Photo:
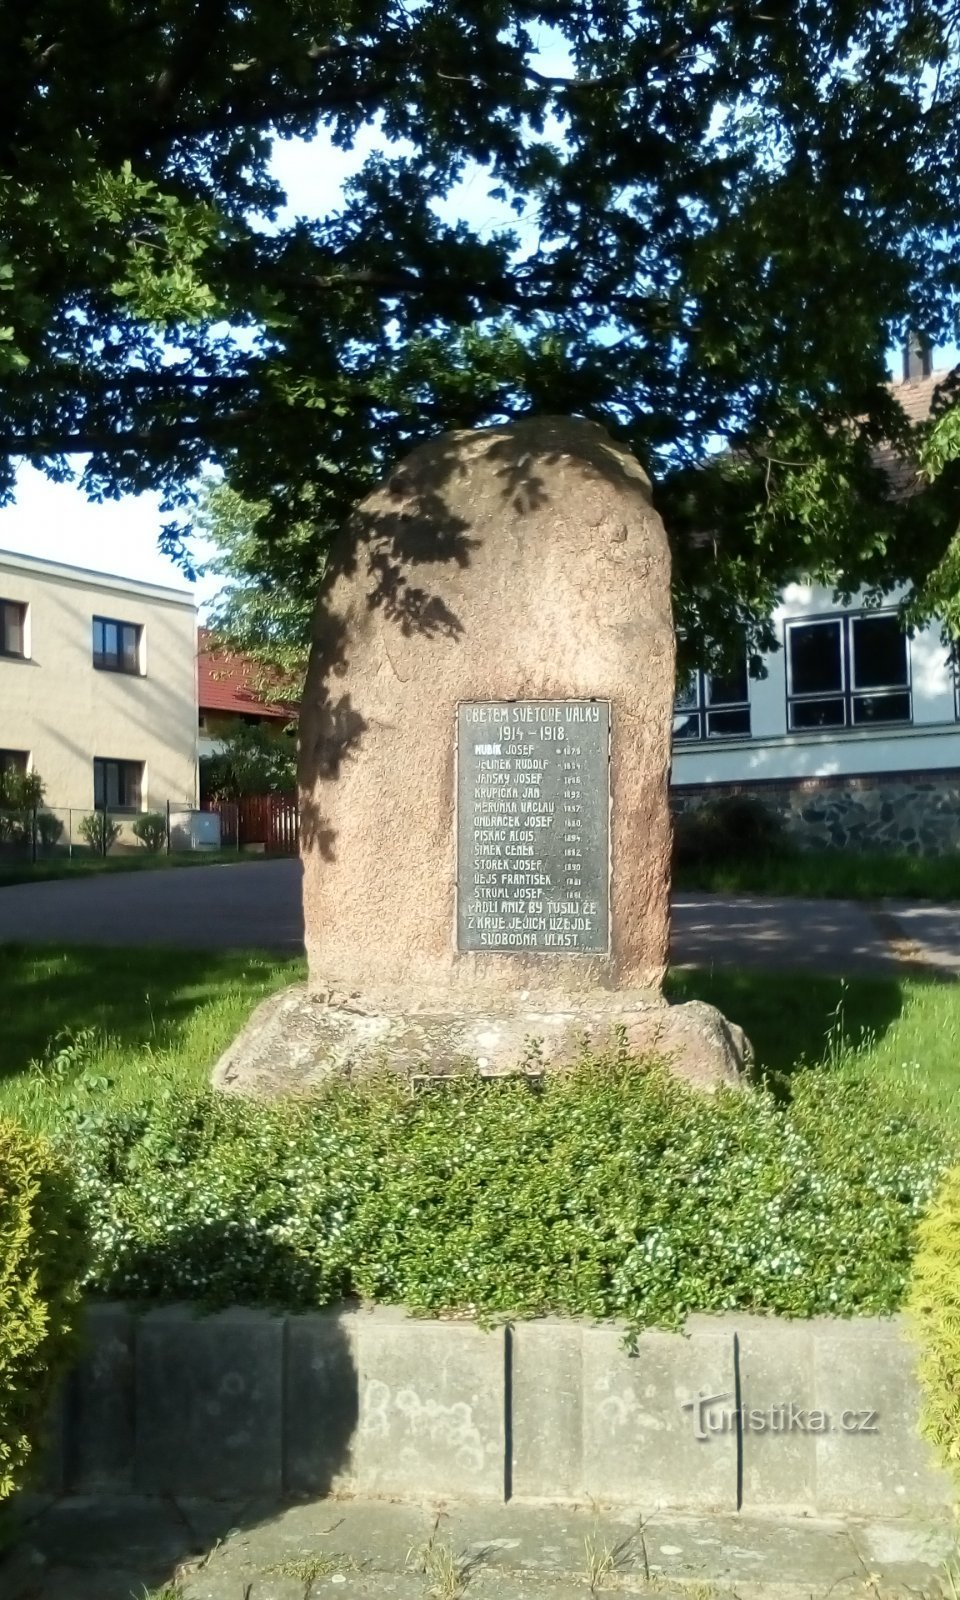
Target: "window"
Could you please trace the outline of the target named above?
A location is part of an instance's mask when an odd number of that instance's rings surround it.
[[[788,725],[790,731],[851,728],[876,724],[910,723],[912,715],[908,644],[897,613],[869,612],[786,624],[787,661]]]
[[[93,663],[96,668],[138,675],[141,671],[140,656],[141,629],[138,625],[95,616],[93,620]]]
[[[25,776],[28,768],[29,752],[24,751],[0,749],[0,774],[15,773],[21,776]]]
[[[143,762],[94,758],[94,805],[97,810],[140,810],[142,801],[143,773]]]
[[[15,601],[0,600],[0,655],[24,658],[26,654],[26,605]]]
[[[699,671],[692,673],[686,685],[677,695],[674,708],[673,737],[678,741],[732,737],[749,737],[751,729],[746,660],[737,668],[725,674],[710,674]]]

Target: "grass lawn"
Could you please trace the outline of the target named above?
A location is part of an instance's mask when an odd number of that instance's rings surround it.
[[[170,854],[143,851],[104,857],[83,853],[72,856],[55,856],[32,863],[28,860],[7,860],[0,858],[0,888],[11,885],[111,873],[178,868],[265,860],[259,852],[229,850],[174,852]]]
[[[941,901],[960,900],[960,853],[938,857],[917,857],[895,852],[854,852],[836,851],[806,851],[780,857],[732,858],[720,863],[683,865],[673,870],[674,889],[713,892],[725,894],[752,893],[775,896],[858,899],[905,898],[927,898]]]
[[[217,953],[77,947],[55,950],[25,945],[0,945],[0,1112],[13,1112],[37,1127],[48,1126],[66,1098],[88,1107],[144,1096],[166,1081],[198,1086],[260,998],[303,976],[303,961],[254,953]],[[672,1000],[703,998],[744,1027],[755,1046],[759,1065],[784,1083],[794,1071],[815,1065],[904,1087],[960,1123],[960,983],[913,977],[844,980],[806,975],[684,971],[672,975],[668,988]]]
[[[54,1121],[58,1105],[69,1097],[90,1106],[144,1096],[167,1081],[201,1086],[214,1062],[261,998],[302,976],[303,962],[258,953],[70,947],[59,949],[22,945],[0,945],[0,1113],[14,1113],[37,1128]]]

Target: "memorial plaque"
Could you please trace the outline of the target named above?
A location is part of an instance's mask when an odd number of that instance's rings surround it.
[[[464,702],[458,706],[457,781],[457,948],[463,951],[603,954],[609,950],[609,702],[592,700]]]

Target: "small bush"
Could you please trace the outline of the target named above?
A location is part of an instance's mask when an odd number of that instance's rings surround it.
[[[86,1265],[86,1249],[78,1204],[63,1162],[46,1142],[8,1121],[0,1121],[0,1501],[20,1485],[30,1454],[38,1443],[56,1384],[72,1356],[79,1313],[79,1287]]]
[[[919,1373],[923,1396],[921,1432],[935,1445],[945,1465],[960,1479],[960,1168],[953,1168],[947,1175],[931,1209],[920,1225],[918,1251],[914,1262],[908,1307],[921,1350]]]
[[[120,824],[111,821],[106,812],[98,811],[83,818],[79,824],[79,833],[84,841],[94,853],[105,856],[119,837],[121,830]]]
[[[51,849],[59,842],[64,830],[64,822],[53,813],[48,811],[40,811],[36,817],[36,833],[38,844],[45,849]]]
[[[741,1308],[797,1315],[891,1312],[900,1302],[910,1264],[915,1223],[957,1148],[933,1115],[828,1075],[802,1074],[787,1108],[765,1090],[703,1097],[653,1064],[588,1060],[575,1072],[548,1077],[537,1090],[522,1081],[450,1083],[416,1095],[403,1083],[331,1084],[313,1099],[267,1105],[212,1094],[174,1095],[90,1119],[73,1143],[81,1192],[89,1207],[95,1256],[89,1285],[109,1295],[318,1306],[349,1294],[430,1311],[532,1316],[550,1312],[624,1318],[634,1326],[678,1324],[690,1312]]]
[[[31,835],[31,824],[33,813],[42,801],[44,790],[43,780],[37,772],[23,773],[11,768],[0,769],[0,842],[19,844],[29,844]]]
[[[738,858],[770,857],[787,853],[788,846],[781,818],[760,800],[747,796],[728,796],[713,800],[677,816],[674,823],[674,861],[676,866],[705,865]]]
[[[157,853],[165,846],[167,834],[166,819],[162,813],[144,813],[136,818],[131,828],[135,836],[148,852]]]

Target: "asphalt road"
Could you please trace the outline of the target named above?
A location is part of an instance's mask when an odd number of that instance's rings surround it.
[[[62,880],[0,889],[0,940],[179,946],[198,949],[261,948],[287,954],[302,950],[303,930],[299,890],[299,862],[278,860]],[[778,899],[755,896],[729,897],[689,894],[675,896],[673,918],[673,962],[681,966],[729,966],[845,973],[890,972],[911,963],[960,974],[960,907],[888,901],[874,907],[856,902]]]

